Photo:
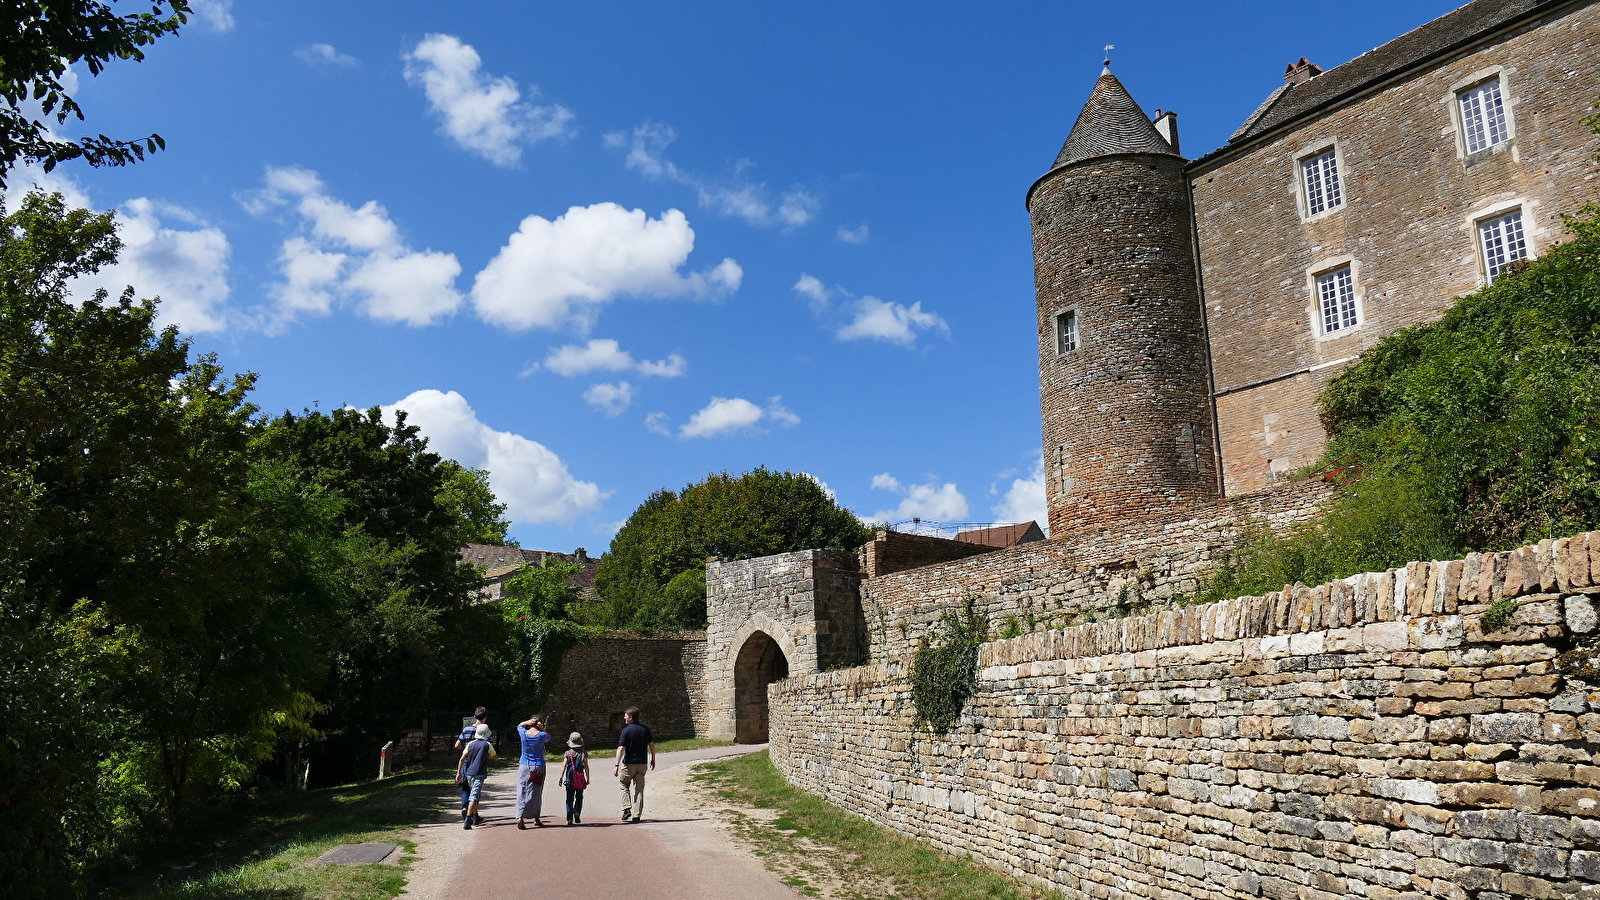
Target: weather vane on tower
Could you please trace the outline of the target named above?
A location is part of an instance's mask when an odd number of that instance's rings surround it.
[[[1112,44],[1107,44],[1104,49],[1105,56],[1103,62],[1105,69],[1103,74],[1110,74],[1111,53],[1116,47]]]

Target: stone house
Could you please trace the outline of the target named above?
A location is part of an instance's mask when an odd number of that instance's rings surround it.
[[[577,548],[574,554],[481,544],[464,544],[458,550],[458,557],[464,563],[475,565],[483,571],[483,584],[474,594],[474,602],[486,602],[503,599],[505,582],[525,565],[545,566],[548,561],[576,563],[580,569],[572,576],[571,583],[585,599],[595,599],[594,583],[598,568],[598,559],[589,557],[584,548]]]

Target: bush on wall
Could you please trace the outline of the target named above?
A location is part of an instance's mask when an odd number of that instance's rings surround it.
[[[947,613],[942,622],[942,633],[937,643],[925,637],[913,658],[911,673],[911,693],[917,721],[937,733],[947,733],[953,727],[966,703],[977,689],[979,645],[988,637],[988,621],[977,607],[977,596],[968,595],[961,613]]]

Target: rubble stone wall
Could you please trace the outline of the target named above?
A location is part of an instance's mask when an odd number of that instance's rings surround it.
[[[564,654],[556,684],[545,701],[543,712],[548,728],[562,746],[572,731],[581,731],[589,748],[615,747],[623,725],[622,713],[631,706],[637,706],[658,740],[704,735],[709,729],[709,716],[704,697],[705,634],[696,630],[669,634],[616,633],[572,647]]]
[[[770,686],[773,760],[791,782],[893,829],[926,839],[1074,898],[1433,898],[1592,897],[1600,893],[1600,681],[1591,655],[1600,577],[1600,532],[1518,549],[1352,577],[1330,584],[1021,636],[982,645],[978,691],[949,735],[915,728],[905,664],[900,661],[788,678]],[[1510,620],[1499,630],[1486,629],[1485,616]]]
[[[972,595],[995,633],[1065,627],[1092,618],[1146,608],[1160,608],[1198,594],[1204,581],[1223,561],[1245,529],[1255,524],[1282,531],[1310,518],[1327,495],[1327,484],[1305,481],[1284,489],[1226,500],[1117,527],[1086,532],[862,580],[861,603],[871,642],[870,662],[906,659],[947,613],[958,609]]]

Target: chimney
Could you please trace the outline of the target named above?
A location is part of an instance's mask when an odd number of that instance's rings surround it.
[[[1323,70],[1305,57],[1301,57],[1297,62],[1287,65],[1285,73],[1285,82],[1290,85],[1302,84],[1321,74]]]
[[[1174,153],[1180,153],[1177,123],[1177,113],[1170,111],[1163,111],[1158,109],[1153,120],[1154,127],[1169,144]]]
[[[585,548],[580,547],[576,549],[575,556],[579,561],[587,559]]]

